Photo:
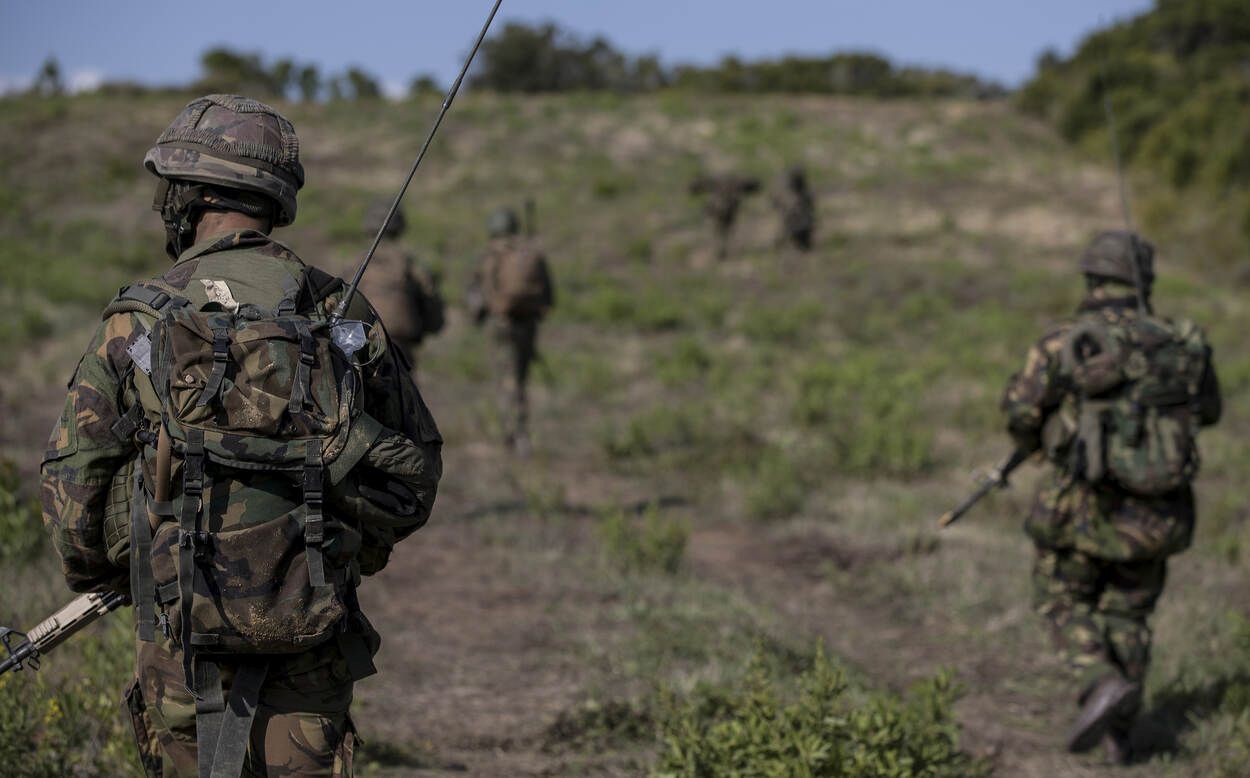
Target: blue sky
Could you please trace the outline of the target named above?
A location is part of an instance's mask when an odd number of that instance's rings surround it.
[[[90,0],[0,0],[0,90],[22,85],[49,54],[56,57],[71,82],[86,87],[101,79],[129,79],[154,84],[187,82],[198,73],[198,56],[205,48],[219,44],[317,63],[327,72],[358,65],[375,74],[392,89],[402,87],[417,73],[428,72],[448,82],[490,5],[488,0],[393,1],[269,0],[252,4],[202,4],[147,1],[109,2]],[[907,64],[944,65],[1015,85],[1027,77],[1038,54],[1049,46],[1066,53],[1084,34],[1106,22],[1137,14],[1151,6],[1150,0],[748,0],[505,0],[499,20],[553,21],[582,34],[603,34],[629,53],[656,52],[666,61],[713,62],[729,52],[751,58],[793,53],[819,54],[848,49],[873,50]]]

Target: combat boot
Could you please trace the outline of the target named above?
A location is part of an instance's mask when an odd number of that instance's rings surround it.
[[[1103,678],[1083,695],[1081,702],[1081,710],[1067,734],[1067,747],[1070,752],[1081,753],[1089,751],[1102,741],[1113,721],[1117,718],[1129,715],[1136,710],[1140,703],[1141,687],[1117,675],[1110,675]]]

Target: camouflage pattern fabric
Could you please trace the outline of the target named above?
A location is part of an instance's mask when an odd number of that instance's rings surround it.
[[[408,351],[410,359],[414,357],[416,349],[425,338],[441,329],[443,302],[436,278],[430,269],[419,263],[394,242],[384,241],[378,248],[361,283],[360,290],[368,299],[385,325],[390,339]]]
[[[136,455],[134,442],[121,439],[112,432],[138,400],[131,374],[134,365],[125,350],[144,333],[142,315],[121,311],[108,316],[96,332],[73,377],[62,414],[52,432],[42,468],[41,505],[69,586],[76,591],[129,591],[128,555],[109,554],[104,521],[116,476]],[[388,508],[369,507],[356,491],[355,477],[345,479],[342,496],[327,495],[327,505],[342,505],[343,516],[361,516],[359,534],[345,533],[325,549],[328,558],[361,560],[361,572],[374,573],[384,565],[391,545],[421,525],[428,514],[441,471],[441,436],[400,356],[381,326],[371,326],[363,355],[363,410],[393,431],[395,437],[418,443],[425,454],[420,477],[430,485],[419,497],[419,514],[403,516]],[[273,659],[262,692],[262,701],[285,713],[318,713],[332,718],[345,712],[350,699],[351,658],[342,640],[331,640],[309,650]],[[257,275],[300,261],[287,248],[259,232],[243,231],[212,237],[189,249],[159,281],[171,287],[193,292],[192,278],[224,255],[246,250],[255,260]],[[181,669],[165,675],[164,666],[180,668],[181,649],[158,634],[156,644],[140,642],[138,671],[152,730],[149,739],[172,745],[178,739],[168,722],[178,718],[165,704],[166,694],[185,693]],[[261,481],[274,476],[260,473],[248,490],[254,497],[265,493],[276,505],[232,503],[230,489],[204,493],[216,510],[271,515],[298,498],[284,476],[268,486]],[[365,298],[358,295],[348,314],[372,325],[376,320]],[[376,650],[377,634],[361,619],[353,631]],[[383,461],[396,451],[385,437],[368,456]],[[338,303],[337,291],[321,302],[327,312]],[[246,284],[239,284],[233,293],[246,302]],[[290,721],[281,719],[274,726],[287,726]],[[157,678],[177,679],[157,684]]]
[[[1069,418],[1073,389],[1071,376],[1065,375],[1060,354],[1075,320],[1060,324],[1029,350],[1024,368],[1011,379],[1002,398],[1008,429],[1017,445],[1029,451],[1044,448],[1052,463],[1052,472],[1042,482],[1025,525],[1039,552],[1034,572],[1035,606],[1051,626],[1059,645],[1082,686],[1108,673],[1117,673],[1131,680],[1141,680],[1149,665],[1151,635],[1147,621],[1164,586],[1167,556],[1189,547],[1195,516],[1193,494],[1187,485],[1163,496],[1145,497],[1128,493],[1111,482],[1090,484],[1069,469],[1076,425]],[[1078,316],[1099,315],[1112,324],[1136,315],[1136,296],[1124,285],[1096,286],[1078,310]],[[1219,419],[1221,404],[1215,369],[1208,361],[1195,408],[1201,424],[1213,424]]]
[[[490,325],[492,342],[493,368],[497,385],[498,407],[504,429],[505,441],[511,446],[523,448],[528,444],[528,424],[529,414],[527,385],[531,367],[537,356],[537,341],[538,321],[534,319],[493,318]]]
[[[704,211],[713,222],[717,243],[717,255],[722,258],[727,256],[730,235],[742,202],[748,195],[756,193],[760,188],[759,179],[730,175],[705,175],[694,178],[689,187],[690,194],[704,197]]]

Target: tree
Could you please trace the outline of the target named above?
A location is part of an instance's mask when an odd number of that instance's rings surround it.
[[[312,102],[317,99],[321,90],[321,81],[319,71],[315,65],[305,65],[299,69],[296,81],[301,99],[305,102]]]

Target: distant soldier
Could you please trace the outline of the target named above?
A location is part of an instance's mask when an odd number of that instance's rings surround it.
[[[777,189],[773,194],[772,200],[781,217],[781,230],[779,236],[779,245],[791,244],[800,251],[810,251],[815,223],[815,210],[813,197],[807,183],[805,171],[801,166],[793,166],[783,176]]]
[[[739,207],[746,197],[759,191],[760,185],[759,179],[726,174],[728,175],[703,175],[694,179],[689,186],[689,193],[694,196],[704,196],[704,212],[712,219],[717,241],[717,257],[724,259],[728,254],[730,235],[736,220]]]
[[[441,331],[445,322],[445,305],[440,290],[440,277],[427,265],[418,261],[400,247],[399,240],[406,228],[406,220],[402,211],[397,211],[390,223],[370,265],[369,271],[362,279],[360,288],[385,323],[390,340],[400,346],[415,367],[418,347],[425,338]],[[390,207],[390,200],[375,202],[366,215],[365,228],[370,238],[376,234]]]
[[[529,450],[527,384],[530,368],[538,355],[536,340],[539,324],[554,304],[554,290],[550,271],[545,255],[532,236],[521,236],[518,215],[508,208],[494,211],[488,221],[489,242],[469,290],[469,308],[477,324],[487,323],[495,343],[494,365],[499,388],[500,411],[504,421],[506,444],[519,455],[526,455]]]
[[[1129,733],[1141,703],[1142,685],[1149,665],[1152,634],[1147,622],[1164,587],[1168,557],[1189,547],[1196,515],[1191,482],[1198,469],[1197,428],[1219,421],[1221,400],[1210,348],[1201,329],[1192,322],[1153,316],[1149,308],[1153,271],[1153,247],[1129,232],[1103,232],[1093,241],[1078,262],[1089,289],[1074,318],[1058,326],[1030,349],[1024,368],[1008,383],[1003,402],[1011,435],[1025,451],[1043,450],[1054,471],[1043,481],[1025,525],[1037,548],[1034,582],[1036,608],[1049,623],[1078,684],[1080,710],[1067,735],[1067,748],[1082,753],[1103,742],[1111,759],[1123,763],[1131,759]]]

